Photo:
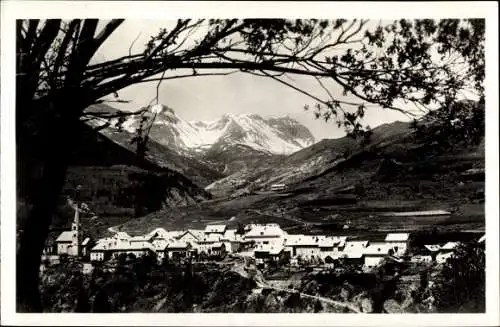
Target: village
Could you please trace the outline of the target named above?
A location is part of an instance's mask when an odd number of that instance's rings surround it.
[[[77,259],[83,263],[83,273],[91,273],[93,267],[120,257],[135,258],[151,256],[160,264],[166,261],[178,262],[187,260],[201,262],[205,260],[219,261],[229,256],[254,259],[257,268],[265,268],[269,263],[284,262],[291,266],[297,267],[314,265],[326,269],[336,269],[336,263],[349,264],[369,272],[387,259],[395,262],[430,263],[443,263],[452,256],[459,243],[451,241],[440,244],[426,244],[420,249],[410,249],[410,232],[386,233],[384,237],[364,239],[358,236],[289,234],[276,223],[260,224],[248,224],[237,229],[231,228],[223,224],[209,224],[203,229],[169,230],[157,228],[144,235],[133,236],[121,231],[115,232],[113,236],[93,240],[89,237],[84,237],[79,219],[79,210],[75,210],[75,217],[70,231],[62,231],[53,244],[45,248],[41,268],[42,272],[47,264],[59,264],[61,257]],[[485,242],[484,234],[477,242]]]

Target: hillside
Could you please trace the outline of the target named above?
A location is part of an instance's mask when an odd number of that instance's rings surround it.
[[[215,194],[222,196],[233,193],[236,189],[253,184],[258,188],[262,188],[266,189],[271,183],[282,183],[291,184],[300,183],[305,180],[321,174],[349,158],[359,152],[365,151],[368,147],[377,144],[384,146],[384,142],[393,141],[406,134],[409,134],[409,123],[396,122],[395,123],[382,125],[374,129],[370,142],[366,145],[360,140],[349,137],[345,137],[337,139],[325,139],[311,146],[294,153],[280,160],[275,160],[268,164],[257,166],[252,170],[239,171],[209,185],[206,189]]]
[[[86,229],[100,230],[167,207],[190,205],[211,198],[211,194],[205,191],[182,174],[170,169],[160,166],[146,158],[139,157],[128,149],[119,145],[86,125],[82,123],[80,140],[72,147],[66,179],[60,199],[60,206],[53,222],[53,229],[68,228],[73,215],[73,210],[66,205],[66,196],[73,196],[77,186],[81,187],[80,198],[98,218],[88,215],[82,216],[82,221]],[[19,198],[18,205],[19,219],[23,219],[29,206],[23,198]]]
[[[472,168],[484,168],[484,106],[463,101],[463,108],[453,109],[454,118],[452,125],[444,116],[449,110],[443,109],[433,112],[418,122],[418,129],[413,128],[412,123],[396,122],[379,126],[373,129],[369,139],[354,139],[348,136],[337,139],[326,139],[288,156],[282,160],[274,160],[271,165],[263,165],[252,170],[239,171],[213,183],[206,188],[215,194],[222,196],[232,194],[238,189],[251,187],[264,190],[274,183],[285,183],[292,189],[299,187],[321,187],[316,191],[329,193],[335,190],[354,186],[355,182],[366,183],[375,175],[386,174],[379,170],[379,166],[389,163],[402,163],[396,168],[407,167],[399,173],[401,183],[411,170],[411,180],[435,178],[441,165],[442,176],[448,176],[452,179],[466,170]],[[384,197],[388,193],[384,191],[378,197]],[[474,135],[467,135],[475,131]],[[470,131],[464,134],[463,130]]]

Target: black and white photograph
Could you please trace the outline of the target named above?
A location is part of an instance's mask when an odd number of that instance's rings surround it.
[[[498,19],[496,2],[434,3],[330,3],[317,3],[308,11],[307,3],[273,2],[273,6],[249,2],[236,12],[236,1],[225,4],[234,9],[223,14],[224,2],[187,5],[195,13],[165,2],[145,3],[142,17],[139,2],[87,2],[83,4],[5,1],[2,8],[2,54],[2,247],[2,317],[8,305],[9,317],[37,314],[54,324],[87,323],[57,318],[78,314],[103,324],[113,321],[107,313],[133,324],[137,321],[123,314],[176,314],[176,325],[197,317],[197,325],[208,323],[205,314],[231,314],[231,321],[219,320],[225,324],[253,324],[249,314],[299,314],[307,325],[319,317],[329,326],[354,315],[365,326],[372,318],[397,316],[409,324],[436,324],[437,314],[455,314],[444,323],[498,325],[498,192],[498,170]],[[462,320],[458,314],[481,314],[488,318]],[[279,315],[293,322],[295,315]],[[419,314],[403,319],[401,314]]]

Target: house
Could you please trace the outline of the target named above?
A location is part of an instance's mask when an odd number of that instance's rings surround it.
[[[71,231],[63,231],[57,238],[55,242],[56,242],[57,246],[57,254],[60,255],[62,254],[73,255],[74,252],[73,247],[73,232]]]
[[[406,253],[408,248],[409,242],[409,238],[410,234],[408,233],[388,233],[385,239],[385,242],[391,245],[394,250],[394,255],[399,256],[404,256]]]
[[[388,256],[391,255],[392,245],[384,242],[371,242],[364,248],[363,253],[364,263],[364,267],[368,268],[372,268],[377,266],[381,264],[384,259]]]
[[[204,235],[203,238],[199,239],[196,244],[196,248],[199,254],[200,253],[204,253],[208,255],[212,255],[220,250],[220,243],[222,236],[223,235],[217,234],[211,234],[207,235]]]
[[[256,245],[261,244],[268,245],[266,244],[277,245],[284,245],[284,239],[287,234],[286,232],[282,230],[278,224],[268,224],[264,225],[253,225],[251,229],[243,235],[245,241],[252,242],[256,244]]]
[[[124,232],[117,232],[111,237],[100,239],[98,242],[107,244],[108,248],[124,246],[129,245],[130,243],[131,236]]]
[[[125,243],[123,242],[116,245],[111,246],[109,249],[112,258],[118,258],[121,254],[132,255],[138,258],[147,255],[152,255],[156,254],[155,248],[151,243],[147,242],[133,242]]]
[[[177,240],[190,243],[196,250],[198,241],[206,237],[204,230],[200,230],[190,229],[183,232],[174,239],[178,239]]]
[[[333,259],[337,259],[341,254],[345,246],[347,238],[346,236],[325,236],[321,237],[318,243],[319,251],[319,255],[323,260],[327,257],[331,257]]]
[[[102,261],[100,262],[107,260],[110,256],[109,247],[107,243],[101,241],[96,244],[90,251],[90,261]]]
[[[258,244],[254,250],[254,258],[259,259],[270,259],[274,261],[277,261],[283,253],[284,247],[283,245],[262,244]]]
[[[225,233],[227,225],[217,225],[213,224],[215,225],[207,225],[205,229],[205,234],[217,234],[222,235]]]
[[[131,237],[130,235],[125,232],[118,232],[114,234],[112,238],[113,238],[119,241],[123,242],[128,241]]]
[[[58,249],[57,245],[56,240],[59,235],[59,233],[55,231],[50,231],[47,236],[44,248],[42,254],[46,256],[55,255],[57,255],[57,251]]]
[[[161,237],[168,233],[167,232],[164,228],[156,228],[149,233],[147,235],[153,238],[157,237]]]
[[[226,251],[229,253],[234,253],[239,251],[241,247],[242,239],[241,235],[236,234],[237,229],[227,229],[221,238],[221,242],[223,242],[225,246]]]
[[[284,244],[287,250],[291,257],[300,257],[305,259],[320,256],[320,250],[319,246],[320,236],[312,235],[306,235],[300,234],[298,235],[287,235]]]
[[[345,245],[344,250],[340,252],[339,258],[348,263],[359,264],[364,264],[363,258],[365,249],[368,245],[369,241],[360,241],[352,240],[346,242]]]
[[[172,241],[168,243],[163,252],[164,252],[164,257],[168,258],[169,259],[178,260],[182,258],[190,257],[192,253],[192,246],[190,243],[176,240],[178,241]]]
[[[224,256],[226,253],[226,248],[224,243],[220,242],[215,242],[212,246],[209,253],[208,254],[212,256]]]
[[[452,257],[456,248],[459,244],[459,242],[448,242],[439,249],[439,251],[436,256],[436,262],[439,263],[444,263],[446,262],[448,258]]]
[[[180,231],[167,231],[163,228],[159,228],[148,234],[153,237],[150,240],[150,242],[153,246],[158,256],[159,254],[158,260],[162,260],[163,253],[163,249],[165,248],[169,241],[175,240],[184,232]]]

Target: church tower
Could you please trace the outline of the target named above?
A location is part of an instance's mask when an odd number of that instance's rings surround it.
[[[81,228],[79,216],[80,212],[80,197],[81,185],[78,185],[75,190],[74,197],[74,202],[69,199],[70,205],[75,209],[74,219],[71,228],[72,240],[71,238],[72,243],[71,250],[71,255],[78,257],[81,253],[81,245],[82,241]]]
[[[81,228],[79,220],[79,213],[80,211],[78,202],[76,202],[74,206],[75,211],[74,220],[72,224],[71,230],[72,234],[72,248],[71,246],[72,251],[71,255],[75,256],[79,256],[81,252],[80,249],[81,241]]]

